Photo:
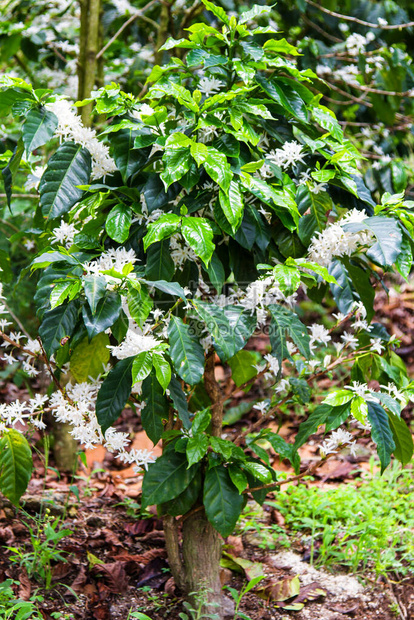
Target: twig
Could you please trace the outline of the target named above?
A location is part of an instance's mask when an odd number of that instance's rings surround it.
[[[73,405],[74,401],[67,395],[64,389],[61,385],[54,372],[51,366],[50,360],[49,360],[44,348],[42,341],[39,336],[37,339],[39,343],[42,350],[43,356],[43,360],[46,365],[49,372],[55,385],[69,403],[69,404]]]
[[[12,340],[9,336],[7,336],[4,332],[0,331],[0,337],[14,347],[17,348],[28,355],[35,358],[38,357],[38,354],[25,348],[21,344],[17,342]]]
[[[28,339],[32,339],[28,333],[23,325],[19,319],[10,308],[5,300],[3,303],[7,311],[16,323],[18,326]]]
[[[386,25],[380,26],[382,25],[365,21],[358,18],[346,15],[341,14],[334,11],[329,10],[317,3],[312,0],[305,0],[307,3],[321,11],[331,16],[348,21],[371,28],[379,29],[384,30],[400,30],[404,28],[409,28],[414,26],[414,22],[410,22],[402,24]]]
[[[118,30],[115,34],[96,55],[96,59],[99,59],[127,27],[137,19],[141,17],[143,13],[156,3],[159,0],[151,0],[148,4],[138,11],[127,20]]]
[[[343,43],[343,40],[336,37],[328,33],[324,30],[317,24],[312,21],[304,15],[301,16],[305,23],[318,32],[328,39],[335,43]]]
[[[12,194],[12,196],[11,197],[17,199],[15,198],[34,199],[38,199],[39,197],[38,195],[32,194]],[[8,198],[7,194],[0,194],[0,198],[6,199],[7,198]]]

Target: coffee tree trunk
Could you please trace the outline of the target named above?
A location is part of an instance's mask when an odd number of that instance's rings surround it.
[[[80,24],[80,43],[78,63],[78,100],[82,100],[88,98],[95,86],[98,79],[98,61],[97,56],[100,47],[102,34],[101,17],[101,0],[80,0],[81,15]],[[89,127],[91,123],[92,102],[81,108],[81,117],[85,126]]]
[[[182,541],[179,545],[179,526],[177,521],[173,516],[164,516],[164,527],[168,557],[170,566],[176,585],[185,595],[194,608],[198,609],[203,601],[201,609],[204,616],[222,620],[233,617],[234,607],[231,601],[223,595],[220,577],[220,563],[222,542],[220,536],[207,519],[204,509],[201,503],[184,516],[181,531]],[[220,436],[222,429],[223,407],[221,390],[214,376],[215,362],[215,354],[212,350],[207,357],[204,378],[204,383],[206,391],[212,402],[211,435]]]

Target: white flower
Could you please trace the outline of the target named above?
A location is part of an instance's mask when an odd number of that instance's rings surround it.
[[[378,352],[376,353],[381,354],[384,349],[385,351],[385,347],[381,344],[381,338],[377,337],[378,338],[371,338],[370,340],[371,348],[370,346],[371,351]]]
[[[310,260],[328,268],[334,257],[350,256],[356,251],[365,246],[371,245],[373,241],[372,233],[364,231],[354,233],[349,232],[342,229],[343,224],[351,222],[360,222],[367,218],[365,213],[355,209],[338,222],[333,223],[327,226],[325,230],[316,233],[311,240],[308,256]]]
[[[388,25],[388,21],[385,19],[381,17],[378,17],[377,20],[378,25],[382,26],[383,27]]]
[[[267,156],[270,161],[278,166],[283,166],[285,169],[291,165],[295,165],[300,162],[304,163],[303,156],[304,158],[303,147],[299,142],[293,141],[285,142],[282,148],[271,151]]]
[[[336,453],[339,446],[349,445],[351,449],[351,454],[355,457],[355,445],[356,443],[351,433],[343,429],[339,428],[331,433],[330,437],[329,437],[321,444],[320,449],[321,453],[325,456],[331,453]]]
[[[203,77],[200,81],[198,85],[198,89],[202,93],[209,97],[210,95],[218,93],[224,85],[224,83],[216,78],[212,77],[211,78]]]
[[[343,341],[345,346],[349,346],[352,350],[355,350],[358,344],[358,339],[348,332],[345,331],[341,336],[341,340]]]
[[[311,349],[315,342],[320,342],[326,346],[330,342],[331,338],[328,328],[327,330],[323,325],[315,323],[308,327],[311,333],[310,339],[310,343]]]
[[[97,139],[95,131],[89,128],[84,127],[81,118],[73,111],[72,104],[68,101],[64,99],[59,99],[52,103],[49,103],[45,106],[56,115],[58,119],[58,126],[54,134],[61,137],[65,140],[71,140],[87,149],[92,157],[92,179],[98,179],[112,173],[117,169],[114,161],[109,155],[109,147],[105,145]]]
[[[349,36],[345,42],[346,47],[350,55],[357,55],[361,52],[365,51],[365,47],[369,41],[367,36],[367,38],[357,33],[354,33]]]
[[[268,354],[264,356],[264,358],[267,362],[269,366],[270,371],[275,375],[279,374],[280,366],[278,359],[270,354]]]
[[[135,356],[142,352],[155,349],[160,343],[160,341],[150,335],[144,335],[136,332],[130,329],[128,329],[126,336],[122,343],[116,346],[108,345],[108,347],[112,352],[112,354],[120,360],[133,356]]]
[[[369,396],[370,392],[367,384],[365,383],[361,383],[357,381],[353,381],[351,386],[345,386],[345,389],[347,389],[355,393],[356,395],[361,397],[365,399]]]
[[[50,240],[52,244],[56,243],[63,244],[68,248],[74,243],[74,238],[77,233],[78,232],[73,224],[69,224],[62,220],[60,225],[52,230],[52,236]]]
[[[262,415],[267,412],[267,411],[269,408],[269,402],[267,401],[260,401],[262,402],[257,402],[253,407],[253,409],[255,409],[259,410]]]

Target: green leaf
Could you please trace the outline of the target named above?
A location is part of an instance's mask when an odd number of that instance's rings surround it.
[[[170,397],[173,402],[175,408],[178,412],[179,417],[183,424],[184,428],[189,429],[191,426],[191,422],[189,416],[188,405],[186,396],[182,388],[180,382],[173,375],[169,387]]]
[[[170,252],[168,240],[164,240],[156,243],[148,248],[147,255],[147,263],[145,269],[146,278],[153,281],[165,280],[170,281],[172,278],[175,271],[175,265]]]
[[[134,144],[135,140],[141,133],[130,128],[125,128],[111,135],[111,144],[113,148],[114,158],[117,166],[125,183],[148,162],[147,151],[138,149],[134,149]]]
[[[271,304],[269,308],[272,318],[270,336],[273,354],[281,364],[284,358],[288,356],[288,352],[286,342],[286,336],[290,336],[302,355],[308,359],[310,356],[309,342],[310,340],[309,335],[305,327],[294,312],[282,306]]]
[[[351,412],[355,419],[359,421],[360,423],[364,424],[366,420],[368,412],[368,407],[366,402],[364,398],[360,396],[353,397],[351,404]]]
[[[182,233],[185,239],[197,256],[199,256],[206,266],[208,265],[215,247],[213,240],[214,234],[210,222],[204,218],[198,217],[184,217],[182,221]]]
[[[391,266],[398,258],[402,245],[402,233],[398,222],[392,218],[381,216],[374,216],[366,219],[360,223],[349,223],[344,225],[344,230],[352,232],[358,232],[364,230],[369,230],[374,234],[377,240],[368,250],[366,254],[372,260],[382,266]]]
[[[381,465],[381,474],[389,464],[391,460],[391,455],[396,448],[388,417],[382,406],[374,402],[368,402],[368,419],[371,425],[371,433],[372,439],[377,446],[377,450]]]
[[[26,439],[23,434],[14,429],[7,429],[2,432],[0,440],[0,489],[4,496],[11,501],[13,505],[18,506],[20,498],[26,490],[28,484],[32,473],[33,465],[31,449]]]
[[[202,480],[201,475],[197,472],[188,486],[181,494],[174,499],[162,505],[162,507],[165,512],[173,516],[185,515],[193,506],[199,497],[202,485]]]
[[[105,228],[110,238],[120,243],[124,243],[128,239],[130,226],[132,221],[132,215],[130,207],[129,207],[122,203],[121,203],[112,208],[107,217],[105,225]]]
[[[287,54],[297,56],[301,54],[296,47],[287,42],[285,38],[283,38],[278,40],[274,39],[268,39],[263,46],[263,50],[274,52],[278,54]],[[261,7],[264,8],[271,8],[269,7]]]
[[[70,371],[77,382],[86,382],[90,378],[95,379],[103,372],[104,366],[108,363],[110,356],[110,352],[108,348],[109,342],[109,338],[107,334],[102,333],[94,337],[89,343],[88,338],[84,338],[75,348],[70,358]]]
[[[69,280],[69,281],[58,283],[52,288],[50,296],[50,305],[51,309],[52,309],[60,305],[69,297],[72,292],[79,292],[81,285],[79,280]]]
[[[141,410],[141,421],[144,429],[148,436],[155,445],[160,440],[164,430],[162,419],[168,419],[168,403],[163,393],[164,391],[157,378],[156,374],[153,370],[148,377],[143,381],[142,388],[142,398],[146,403],[145,407]]]
[[[12,194],[12,189],[14,184],[14,180],[19,168],[20,164],[24,151],[24,145],[22,139],[20,138],[6,167],[1,170],[2,175],[4,183],[5,191],[7,199],[7,203],[10,209],[11,204]]]
[[[160,176],[164,183],[166,191],[171,184],[180,179],[189,171],[193,160],[191,156],[189,147],[184,147],[186,148],[167,149],[164,153],[163,159],[164,169]]]
[[[47,143],[52,137],[58,125],[58,120],[56,116],[53,112],[49,111],[43,107],[41,108],[34,108],[29,111],[22,127],[22,137],[26,152],[29,154],[39,147]]]
[[[241,468],[235,465],[231,464],[228,466],[228,470],[231,480],[237,489],[240,494],[248,487],[248,482],[246,477]]]
[[[142,490],[142,508],[152,505],[165,503],[179,496],[190,484],[199,469],[196,465],[187,469],[187,463],[186,455],[170,450],[156,460],[155,463],[148,464],[148,469],[144,476]]]
[[[75,301],[72,301],[59,306],[52,310],[45,312],[42,323],[39,329],[39,333],[46,353],[49,357],[63,346],[61,342],[63,338],[71,337],[78,319],[79,304]]]
[[[153,352],[153,364],[156,374],[157,379],[164,391],[164,393],[169,385],[171,378],[171,369],[170,365],[166,359],[160,354]]]
[[[228,363],[232,372],[232,379],[238,387],[247,382],[257,375],[257,357],[254,352],[242,350],[240,350],[237,354],[228,360]]]
[[[243,464],[243,468],[256,478],[261,482],[265,484],[272,482],[272,476],[270,471],[263,465],[257,462],[251,461],[247,461]]]
[[[349,416],[350,410],[350,403],[348,402],[338,406],[333,407],[325,423],[325,433],[337,428],[346,421]],[[352,407],[352,401],[351,404]]]
[[[216,253],[213,253],[208,267],[205,267],[211,283],[217,291],[218,294],[220,294],[222,290],[225,280],[225,273],[223,265],[221,261],[218,257]]]
[[[86,149],[72,142],[66,142],[61,145],[50,159],[39,184],[40,204],[43,215],[49,219],[56,218],[67,212],[82,198],[83,191],[76,186],[88,184],[91,170],[91,156]]]
[[[349,390],[343,389],[331,393],[324,399],[323,404],[327,404],[333,406],[338,406],[346,403],[350,401],[354,397],[354,393]]]
[[[105,292],[105,296],[98,302],[95,313],[93,315],[89,306],[83,305],[82,312],[83,319],[88,335],[89,339],[104,331],[113,325],[119,317],[122,307],[120,294],[113,291]]]
[[[152,369],[153,365],[153,361],[152,352],[148,351],[143,351],[136,356],[133,363],[132,368],[132,385],[136,384],[135,383],[143,381],[150,373]]]
[[[389,413],[388,417],[395,445],[394,454],[395,458],[401,462],[404,467],[407,464],[411,461],[413,454],[413,438],[410,430],[404,420],[396,415]]]
[[[327,130],[334,138],[340,142],[344,141],[343,140],[343,133],[342,129],[333,112],[324,106],[321,106],[312,108],[312,116],[315,121],[323,128]]]
[[[214,14],[217,18],[228,26],[229,26],[229,20],[225,11],[222,7],[218,6],[217,6],[208,0],[202,0],[202,1],[206,8]]]
[[[307,247],[316,232],[320,232],[325,229],[327,221],[327,215],[332,208],[332,200],[327,192],[320,192],[316,194],[310,191],[306,186],[301,191],[300,202],[298,206],[301,211],[310,209],[310,212],[299,219],[298,234],[301,241]]]
[[[98,303],[102,299],[106,292],[106,279],[102,276],[93,275],[89,275],[84,278],[84,289],[85,295],[89,305],[92,315],[95,314]]]
[[[206,431],[211,421],[211,414],[208,407],[200,411],[195,415],[192,426],[192,432],[193,436]]]
[[[183,322],[181,318],[172,315],[168,327],[168,334],[170,346],[170,355],[174,368],[180,377],[188,384],[194,385],[200,382],[203,376],[204,370],[204,351],[197,338],[193,335],[189,326]]]
[[[209,444],[209,438],[204,434],[197,434],[197,435],[190,437],[187,444],[186,451],[187,458],[189,465],[189,467],[198,462],[206,455]]]
[[[132,381],[132,367],[135,357],[130,357],[119,361],[111,370],[103,382],[98,393],[96,404],[96,413],[98,422],[100,425],[104,435],[106,431],[115,422],[120,415],[131,393]]]
[[[227,160],[226,156],[213,147],[200,143],[193,143],[191,147],[191,153],[199,166],[203,165],[206,171],[213,180],[217,182],[221,189],[226,192],[228,191],[233,175],[230,165]]]
[[[233,531],[241,512],[243,504],[243,497],[238,491],[231,479],[228,470],[223,466],[220,465],[207,471],[205,478],[203,493],[203,501],[207,517],[210,522],[217,531],[224,537],[229,536]]]
[[[146,287],[141,287],[140,291],[136,290],[129,282],[128,284],[127,302],[130,314],[137,324],[142,328],[143,325],[148,317],[153,305],[152,299]]]
[[[220,189],[219,196],[220,204],[227,220],[235,233],[240,224],[242,219],[244,208],[243,196],[240,189],[240,185],[238,181],[232,180],[227,194]]]
[[[195,304],[196,311],[200,317],[208,327],[210,333],[213,339],[214,346],[222,361],[226,361],[234,355],[237,351],[229,321],[222,309],[212,304],[208,304],[204,302],[198,301]]]
[[[314,434],[321,425],[325,423],[332,411],[332,406],[326,405],[318,405],[305,421],[300,424],[298,432],[296,436],[294,445],[295,451],[306,442],[310,435]]]
[[[144,244],[144,250],[146,251],[149,246],[158,241],[160,241],[174,234],[178,229],[181,223],[181,217],[175,214],[163,214],[157,221],[153,222],[148,225],[148,231],[143,240]]]
[[[296,449],[294,445],[286,442],[280,435],[273,433],[269,433],[265,435],[265,439],[269,442],[276,453],[279,454],[282,459],[288,459],[291,463],[295,469],[295,473],[298,474],[300,467],[300,459]]]

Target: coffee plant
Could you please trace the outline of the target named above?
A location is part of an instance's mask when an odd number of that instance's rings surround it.
[[[2,172],[9,208],[13,210],[13,191],[19,174],[29,174],[35,205],[29,227],[15,234],[38,248],[29,270],[40,275],[34,300],[39,321],[38,339],[28,339],[12,327],[5,298],[0,326],[7,362],[20,364],[27,375],[34,376],[44,363],[51,377],[54,390],[26,401],[2,405],[0,489],[16,506],[30,479],[32,451],[18,421],[34,429],[45,429],[44,413],[51,411],[58,422],[70,423],[72,436],[87,448],[100,444],[143,473],[142,508],[156,504],[163,518],[170,566],[178,587],[187,594],[207,588],[210,605],[222,600],[219,576],[220,538],[230,536],[249,497],[262,504],[269,490],[276,493],[281,480],[269,463],[270,450],[291,462],[298,478],[314,470],[301,471],[298,450],[323,424],[327,436],[320,447],[321,462],[344,447],[358,451],[357,437],[371,433],[383,472],[393,456],[404,464],[411,459],[414,443],[400,412],[414,396],[414,387],[397,352],[398,341],[373,319],[375,296],[387,273],[407,278],[412,266],[414,205],[401,194],[385,193],[376,205],[358,170],[360,153],[345,135],[333,112],[321,104],[313,70],[298,66],[299,51],[270,25],[255,25],[271,8],[255,5],[236,19],[208,0],[202,1],[214,21],[193,23],[183,39],[169,38],[160,50],[172,53],[167,64],[153,66],[139,99],[112,82],[75,104],[49,89],[34,87],[20,78],[5,75],[0,82],[0,114],[20,126],[21,135]],[[255,403],[256,418],[238,431],[224,425],[227,403],[235,391],[248,390],[259,383],[265,386],[271,398]],[[130,449],[128,436],[113,427],[127,403],[137,412],[145,432],[155,445],[162,440],[163,454],[155,460],[148,451]],[[300,405],[306,415],[293,444],[287,442],[268,425],[285,403]],[[322,323],[306,324],[300,305],[305,299],[337,309],[330,327]],[[342,386],[321,399],[314,379],[340,371]],[[224,391],[214,375],[217,358],[231,373],[233,391]],[[260,332],[268,335],[272,351],[262,354],[250,348],[251,339]],[[85,126],[76,110],[92,105],[96,130]],[[10,276],[11,262],[4,250],[0,262],[5,283]],[[213,613],[225,615],[224,606]]]

